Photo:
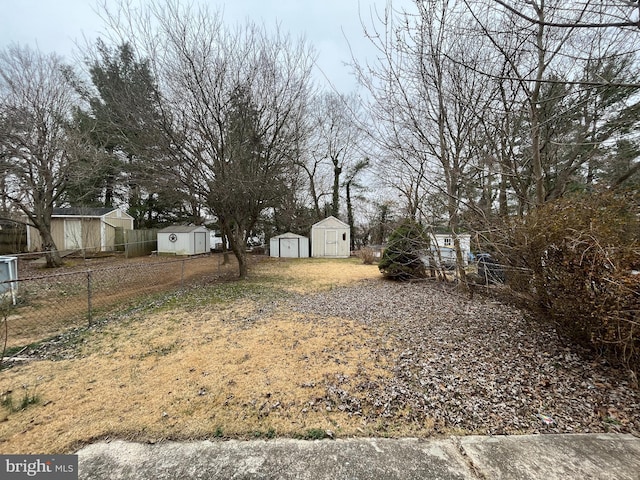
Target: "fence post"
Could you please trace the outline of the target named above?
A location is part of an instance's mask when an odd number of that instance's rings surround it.
[[[88,272],[87,270],[87,289],[88,311],[88,323],[90,327],[92,323],[92,273],[90,269]]]

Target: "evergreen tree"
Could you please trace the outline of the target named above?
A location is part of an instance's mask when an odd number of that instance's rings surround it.
[[[425,264],[422,258],[427,254],[429,247],[429,237],[424,228],[419,224],[411,220],[405,220],[397,229],[392,232],[389,238],[388,244],[384,251],[378,266],[383,275],[388,278],[398,280],[406,280],[416,278],[425,278],[427,273]]]

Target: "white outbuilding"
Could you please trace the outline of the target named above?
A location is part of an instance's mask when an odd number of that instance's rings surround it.
[[[159,231],[157,236],[158,244],[158,254],[189,255],[196,255],[210,252],[210,232],[205,226],[170,226]]]
[[[313,225],[311,229],[311,237],[312,257],[339,258],[348,258],[350,255],[350,226],[333,216],[330,216]]]
[[[455,234],[448,232],[439,233],[431,234],[431,247],[433,252],[437,255],[436,258],[441,258],[444,263],[451,263],[455,265],[456,261],[456,256],[454,246],[455,238],[457,237],[462,255],[464,266],[468,265],[471,252],[471,238],[470,234],[461,233]]]
[[[293,258],[305,258],[309,257],[309,238],[289,232],[282,234],[274,237],[270,239],[270,257]]]

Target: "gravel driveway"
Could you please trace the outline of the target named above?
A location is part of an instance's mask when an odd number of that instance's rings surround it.
[[[380,419],[402,416],[409,421],[419,422],[434,419],[436,432],[498,434],[597,432],[640,432],[640,393],[627,372],[613,367],[605,360],[560,342],[552,327],[530,319],[523,312],[485,297],[477,296],[471,301],[445,285],[431,282],[406,283],[372,280],[322,293],[298,297],[290,306],[294,311],[315,315],[344,317],[367,324],[392,341],[392,347],[381,353],[395,358],[390,379],[376,379],[373,387],[363,380],[356,384],[336,379],[327,383],[326,406],[366,417],[368,412],[376,412]]]

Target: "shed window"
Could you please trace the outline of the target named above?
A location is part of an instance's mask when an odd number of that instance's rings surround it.
[[[346,233],[343,233],[342,236],[343,241],[346,241]]]
[[[446,246],[448,247],[452,245],[452,239],[450,238],[445,238],[444,241],[444,246]]]

